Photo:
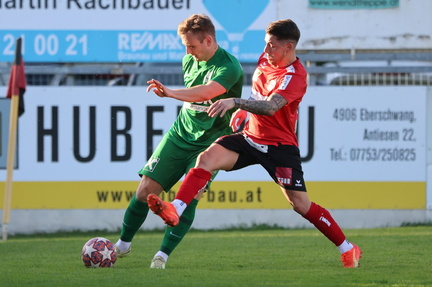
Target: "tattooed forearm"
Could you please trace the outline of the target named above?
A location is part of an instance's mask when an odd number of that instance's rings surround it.
[[[282,107],[288,103],[285,98],[278,94],[272,94],[268,100],[254,100],[238,99],[234,99],[235,107],[248,111],[255,114],[262,115],[266,115],[271,116]]]

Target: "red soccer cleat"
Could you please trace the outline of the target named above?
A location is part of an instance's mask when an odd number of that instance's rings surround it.
[[[157,215],[161,217],[168,226],[173,227],[179,224],[179,216],[175,208],[171,203],[167,202],[164,201],[154,194],[149,194],[147,198],[147,202],[150,209]]]
[[[360,266],[360,258],[362,257],[362,253],[361,249],[357,246],[353,244],[354,246],[351,250],[346,252],[341,255],[341,261],[343,262],[344,268],[355,268]]]

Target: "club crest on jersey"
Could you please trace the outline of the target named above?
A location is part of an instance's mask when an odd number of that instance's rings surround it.
[[[258,69],[255,69],[254,73],[252,77],[252,81],[256,82],[258,79],[258,78],[262,73],[262,71]]]
[[[286,185],[292,185],[292,168],[284,167],[277,167],[276,170],[276,174],[275,174],[279,184]]]
[[[157,165],[160,160],[160,158],[158,157],[151,157],[144,167],[144,170],[146,170],[150,172],[153,172]]]
[[[213,71],[209,71],[204,78],[203,83],[204,84],[208,83],[211,79],[212,77]]]

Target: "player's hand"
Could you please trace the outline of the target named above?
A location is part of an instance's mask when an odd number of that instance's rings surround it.
[[[152,90],[157,96],[162,97],[169,97],[172,91],[166,87],[160,82],[156,80],[152,79],[152,80],[147,81],[147,85],[148,83],[149,85],[146,90],[148,92]]]
[[[222,99],[217,101],[210,106],[207,112],[210,117],[214,117],[218,115],[218,113],[220,117],[223,117],[225,115],[226,111],[231,109],[235,107],[234,99],[233,98],[229,98],[227,99]]]
[[[235,112],[234,112],[231,118],[230,123],[230,127],[232,128],[233,132],[239,132],[243,130],[247,122],[249,121],[250,113],[244,110],[240,109],[239,109]]]

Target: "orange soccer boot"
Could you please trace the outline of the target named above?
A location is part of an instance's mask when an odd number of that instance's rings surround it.
[[[150,194],[147,198],[147,202],[149,207],[153,212],[154,213],[162,218],[167,225],[171,227],[178,225],[179,221],[179,216],[175,208],[171,203],[167,202],[164,201],[154,194]]]
[[[354,247],[350,250],[346,252],[341,255],[341,260],[343,263],[344,268],[355,268],[360,266],[360,259],[362,256],[362,252],[360,248],[356,245],[353,244]]]

